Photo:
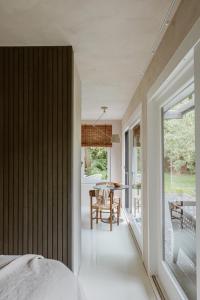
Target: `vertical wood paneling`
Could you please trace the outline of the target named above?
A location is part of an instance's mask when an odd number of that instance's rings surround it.
[[[14,224],[14,238],[13,253],[18,253],[19,231],[19,178],[19,56],[18,49],[14,47],[13,52],[14,58],[13,67],[14,81],[13,85],[14,87],[13,91],[14,95],[14,120],[13,118],[14,126],[14,186],[14,208],[13,212]],[[8,84],[9,86],[9,81]]]
[[[63,241],[62,237],[63,233],[62,219],[63,207],[63,186],[62,182],[63,178],[63,97],[62,99],[63,93],[63,76],[62,67],[63,63],[62,48],[58,48],[58,77],[57,75],[58,83],[58,129],[57,127],[58,133],[58,185],[58,205],[57,209],[58,219],[58,259],[61,260],[63,259]]]
[[[0,213],[0,253],[3,253],[4,249],[3,248],[4,234],[3,236],[4,230],[4,217],[3,213],[4,213],[3,201],[4,197],[4,185],[3,170],[3,164],[1,164],[0,167]],[[1,104],[0,115],[0,136],[3,140],[4,134],[4,103]],[[1,72],[0,73],[0,98],[3,99],[4,97],[4,79],[3,72]],[[4,70],[4,53],[3,48],[0,48],[0,65],[2,69],[2,71]],[[0,156],[2,159],[3,162],[4,160],[4,145],[1,141],[0,146]]]
[[[28,142],[29,145],[28,150],[28,157],[29,155],[28,164],[28,251],[29,253],[33,252],[33,195],[34,191],[33,182],[33,172],[34,168],[33,155],[33,126],[34,120],[33,116],[34,108],[33,87],[33,49],[29,47],[28,56],[28,72],[29,70],[28,79],[29,79],[28,86],[28,95],[29,99],[28,116],[29,121]]]
[[[33,52],[33,120],[34,118],[33,127],[33,169],[33,188],[34,186],[33,193],[33,251],[34,253],[38,253],[38,238],[37,240],[38,232],[38,150],[39,146],[38,141],[38,119],[39,115],[38,104],[38,74],[38,48],[35,48]]]
[[[8,210],[9,218],[8,216],[9,222],[9,245],[8,254],[12,253],[13,249],[13,239],[14,241],[13,230],[14,226],[13,225],[13,212],[14,208],[13,204],[14,196],[13,190],[14,176],[13,172],[14,156],[14,127],[13,123],[14,113],[13,103],[14,105],[13,88],[13,54],[10,48],[9,51],[9,80],[10,84],[9,97],[9,112],[10,116],[9,127],[9,147],[10,151],[9,160],[9,212]]]
[[[28,253],[28,220],[29,222],[28,215],[28,203],[29,205],[28,196],[28,191],[29,186],[28,185],[29,181],[28,177],[29,173],[28,174],[29,166],[29,157],[28,153],[29,147],[28,139],[29,129],[29,90],[28,86],[29,82],[28,77],[29,72],[28,67],[28,48],[24,48],[24,101],[24,111],[23,109],[24,114],[23,119],[24,117],[24,153],[23,157],[24,161],[23,163],[24,167],[24,176],[23,189],[24,195],[23,216],[23,253]]]
[[[42,48],[39,48],[38,57],[38,75],[39,73],[38,80],[38,115],[39,119],[38,124],[38,253],[42,253],[43,251],[43,231],[42,227],[43,223],[42,224],[43,212],[43,160],[43,132],[42,128],[43,114],[44,114],[43,109],[44,108],[43,101],[43,80],[44,76],[43,69],[43,53]]]
[[[57,52],[57,48],[53,48],[52,57],[52,63],[53,61],[52,70],[53,78],[52,85],[52,93],[53,97],[52,100],[53,110],[52,121],[53,129],[52,127],[53,133],[53,150],[52,148],[53,154],[52,152],[53,169],[52,173],[53,177],[53,198],[52,205],[53,213],[52,218],[53,222],[52,224],[53,230],[52,235],[53,257],[58,257],[57,254],[58,253],[57,248],[58,244],[57,235],[58,224],[57,221],[57,210],[58,204],[57,206],[58,196],[58,159],[57,155],[58,143],[58,134],[57,130],[58,124],[58,96],[57,98],[58,90],[58,86],[57,82],[58,78],[58,73],[57,66],[58,62],[57,58],[58,56]]]
[[[19,167],[19,193],[18,218],[18,253],[21,254],[23,253],[23,218],[24,196],[24,187],[23,189],[24,183],[24,167],[23,163],[24,151],[24,67],[24,55],[23,48],[19,48],[18,51],[19,66],[18,68],[19,80],[18,78],[19,84],[18,88],[19,90],[19,97],[18,95],[19,101],[19,133],[19,147],[18,151]]]
[[[59,259],[71,267],[71,215],[72,131],[72,65],[72,47],[0,47],[0,184],[0,254],[12,254],[37,253],[50,258]]]
[[[4,204],[4,251],[8,253],[9,253],[9,244],[8,246],[9,232],[8,224],[9,222],[8,216],[9,194],[9,154],[8,156],[9,148],[9,96],[9,49],[5,51],[4,60],[5,58],[4,71],[5,80],[4,83],[4,100],[5,98],[4,107],[4,142],[3,140],[4,148],[4,194],[3,198]]]
[[[62,71],[63,83],[67,82],[65,83],[67,84],[63,84],[62,107],[63,111],[63,125],[62,123],[63,129],[62,134],[63,134],[62,138],[63,142],[62,147],[63,145],[63,155],[62,159],[64,164],[62,165],[67,166],[65,171],[63,168],[62,187],[63,187],[62,191],[63,195],[62,204],[62,226],[63,236],[64,236],[68,237],[67,218],[64,217],[67,216],[68,218],[67,202],[64,200],[68,198],[67,179],[70,181],[70,178],[68,178],[67,173],[68,166],[70,158],[69,155],[69,151],[70,145],[67,143],[70,143],[69,139],[68,132],[65,131],[65,128],[68,128],[68,120],[67,115],[68,105],[67,101],[64,101],[64,99],[67,99],[68,93],[67,95],[68,84],[69,84],[67,80],[68,80],[66,70],[64,67],[67,63],[68,58],[64,48],[63,47],[62,59],[63,57]],[[68,243],[66,239],[63,239],[63,261],[67,261],[68,259],[68,249],[67,245]]]
[[[66,145],[70,140],[70,147],[68,147],[67,160],[68,163],[67,168],[67,189],[68,193],[67,195],[67,199],[72,199],[72,172],[71,172],[73,165],[72,166],[73,156],[73,130],[68,130],[70,131],[67,131],[68,138],[66,142]],[[67,203],[66,201],[67,211],[68,211],[67,218],[68,223],[66,227],[67,229],[67,245],[71,243],[72,237],[72,201],[68,201]],[[72,72],[72,76],[69,76],[69,74],[66,69],[68,86],[67,93],[67,99],[73,99],[73,71]],[[68,62],[67,62],[70,67],[71,70],[73,70],[73,60],[72,52],[67,51],[65,47],[65,51],[68,58]],[[72,117],[73,113],[73,102],[71,101],[67,101],[67,109],[66,113],[70,112]],[[72,262],[72,247],[67,247],[68,251],[68,255],[66,261]],[[68,127],[66,128],[72,128],[71,121],[72,123],[71,119],[67,118],[68,122]],[[72,266],[70,263],[70,268],[72,268]],[[70,183],[68,187],[68,182]]]
[[[43,154],[42,152],[43,160],[43,204],[42,202],[43,209],[42,207],[43,213],[43,222],[42,226],[43,232],[43,254],[46,258],[48,255],[48,203],[48,104],[49,106],[48,99],[48,48],[44,48],[43,51],[43,72],[44,70],[43,77],[44,82],[43,85],[43,120],[42,124],[43,132]]]
[[[48,50],[48,74],[47,79],[48,79],[47,83],[48,89],[48,173],[47,171],[48,177],[48,205],[47,203],[48,209],[48,257],[52,258],[53,251],[52,246],[52,232],[53,220],[52,215],[53,217],[52,211],[53,185],[52,173],[53,159],[53,151],[52,146],[53,142],[52,138],[53,134],[53,123],[52,125],[53,117],[53,105],[52,88],[53,78],[52,67],[53,63],[52,58],[53,58],[52,54],[52,50],[50,47]]]

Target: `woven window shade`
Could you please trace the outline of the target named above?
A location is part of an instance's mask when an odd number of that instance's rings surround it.
[[[140,147],[141,146],[140,141],[140,125],[138,125],[134,127],[133,130],[133,136],[134,144],[136,147]]]
[[[112,147],[112,141],[111,143],[112,133],[112,125],[94,125],[96,126],[90,125],[82,125],[82,146],[85,147],[89,146],[92,147]]]

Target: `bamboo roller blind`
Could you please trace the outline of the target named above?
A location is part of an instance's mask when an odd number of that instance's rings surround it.
[[[140,145],[140,125],[138,125],[134,127],[133,130],[133,136],[134,144],[136,147],[140,147],[141,143]]]
[[[90,125],[82,125],[82,146],[85,147],[89,146],[92,147],[112,147],[112,141],[111,143],[112,133],[112,125],[94,125],[96,126]]]

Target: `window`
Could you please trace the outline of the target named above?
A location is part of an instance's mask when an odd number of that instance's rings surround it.
[[[127,131],[124,132],[124,163],[125,161],[124,170],[124,176],[125,174],[124,180],[125,184],[129,185],[130,188],[125,191],[125,202],[126,214],[130,222],[130,224],[134,232],[136,238],[141,249],[143,248],[143,243],[142,210],[142,156],[141,133],[141,123],[138,119],[139,119],[137,114],[137,119],[134,126],[130,127]]]
[[[125,133],[124,138],[125,138],[124,143],[125,141],[125,167],[124,165],[125,169],[125,177],[124,179],[125,185],[129,185],[129,174],[130,176],[129,171],[129,131],[128,129]],[[127,188],[125,191],[125,206],[127,211],[129,212],[130,210],[130,202],[129,191]]]
[[[189,299],[196,299],[196,210],[195,171],[195,118],[194,95],[190,95],[181,101],[169,105],[163,109],[163,188],[163,216],[164,220],[163,241],[163,258],[174,274],[179,283]]]
[[[141,140],[140,128],[140,124],[137,124],[132,130],[133,137],[132,152],[132,211],[133,217],[140,230],[141,230],[142,215],[141,192],[141,183],[142,185],[141,178],[141,143],[140,138]]]
[[[106,147],[83,147],[82,149],[82,153],[83,173],[83,178],[84,182],[88,182],[88,183],[100,181],[109,180],[110,176],[110,148]]]

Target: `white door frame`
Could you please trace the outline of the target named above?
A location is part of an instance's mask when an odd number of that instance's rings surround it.
[[[147,201],[145,211],[145,222],[147,221],[148,225],[146,224],[148,229],[146,234],[147,244],[146,246],[147,250],[146,262],[147,270],[150,277],[153,274],[157,275],[157,249],[155,249],[154,255],[154,259],[150,252],[154,249],[154,245],[158,243],[158,232],[154,231],[154,235],[151,235],[152,230],[156,229],[156,218],[151,219],[152,211],[152,206],[154,203],[155,199],[152,198],[153,194],[152,188],[154,187],[150,186],[149,177],[148,170],[153,168],[154,164],[152,160],[151,161],[152,155],[156,157],[156,150],[150,142],[150,136],[156,134],[156,131],[153,131],[149,124],[153,124],[156,120],[152,118],[153,105],[150,107],[148,104],[147,121],[148,125],[147,126],[147,144],[145,148],[147,148],[147,161],[146,168],[147,172],[146,181],[147,191],[145,192],[147,197]],[[163,82],[167,83],[167,80],[175,68],[190,50],[195,48],[195,52],[196,54],[194,59],[195,63],[194,72],[196,74],[200,74],[200,63],[199,54],[200,52],[198,44],[200,40],[200,18],[199,18],[171,58],[168,63],[165,67],[161,74],[160,74],[147,93],[147,98],[143,100],[149,102],[156,94],[159,90]],[[199,104],[200,100],[200,78],[196,76],[194,81],[196,89],[195,88],[196,106],[196,117],[200,120],[200,109]],[[197,299],[200,300],[200,260],[197,256]],[[196,240],[197,248],[200,249],[200,220],[197,220],[196,229],[197,233]],[[199,138],[197,134],[196,143],[196,153],[197,151],[196,159],[199,163],[200,159],[200,147]],[[200,164],[197,162],[196,171],[196,175],[199,179],[200,168]],[[198,216],[200,213],[200,204],[197,200],[197,210]],[[200,186],[197,187],[196,191],[199,196],[200,193]],[[156,188],[156,178],[151,178],[153,184],[153,179]],[[178,298],[171,298],[174,299],[180,299],[180,295],[177,295]],[[158,213],[155,209],[154,214],[155,216]],[[170,288],[166,291],[170,294]],[[171,287],[174,289],[174,285],[172,283]],[[199,134],[198,128],[196,129]]]
[[[195,95],[195,110],[196,124],[198,124],[200,119],[200,42],[195,46],[194,51],[194,75]],[[196,246],[198,255],[197,256],[197,300],[199,300],[200,298],[200,218],[197,218],[196,231],[197,232],[196,237]],[[200,178],[200,133],[199,126],[196,126],[195,130],[196,142],[195,148],[196,150],[196,174],[197,178]],[[200,185],[199,180],[196,180],[196,192],[198,196],[197,199],[197,215],[200,216]]]
[[[154,94],[148,100],[148,168],[148,182],[149,208],[149,224],[150,228],[149,239],[149,249],[150,273],[156,274],[160,280],[162,285],[167,292],[170,299],[176,300],[181,299],[187,299],[174,276],[162,258],[163,237],[162,233],[163,229],[162,218],[162,144],[162,131],[161,108],[168,101],[174,99],[182,92],[184,94],[189,85],[194,90],[194,83],[197,88],[195,91],[196,141],[196,183],[200,182],[200,139],[199,135],[200,131],[200,126],[199,122],[200,118],[200,81],[199,77],[200,71],[200,46],[198,45],[188,53],[184,60],[179,64]],[[196,230],[197,246],[200,250],[200,223],[199,225],[200,206],[199,202],[200,198],[200,188],[197,183],[196,195],[197,203],[197,225]],[[197,283],[198,299],[200,299],[199,291],[200,291],[199,279],[200,269],[199,261],[200,251],[198,250],[197,253]],[[195,71],[194,68],[194,55],[195,57]],[[196,76],[194,82],[194,71]]]
[[[139,229],[133,217],[133,221],[130,225],[132,226],[135,236],[140,247],[140,249],[143,253],[143,165],[142,163],[141,178],[141,183],[142,181],[141,190],[141,205],[142,203],[141,212],[141,220],[142,218],[141,227],[141,232]],[[139,124],[140,124],[140,136],[142,136],[142,127],[141,114],[141,110],[136,121],[133,123],[132,124],[130,128],[130,147],[129,145],[130,157],[129,163],[130,165],[130,182],[132,185],[133,181],[133,152],[133,128]],[[133,204],[133,191],[131,187],[130,189],[130,193],[129,193],[131,209],[132,210]],[[141,149],[143,149],[142,140],[141,138]],[[142,153],[141,154],[141,160],[142,158]],[[133,214],[133,213],[131,210],[131,214]],[[141,150],[142,151],[143,153],[143,150]]]
[[[123,146],[122,155],[123,167],[125,164],[125,147],[124,149],[125,142],[124,138],[125,132],[129,131],[129,182],[131,185],[133,179],[132,172],[132,146],[133,142],[132,131],[134,127],[138,124],[140,124],[141,134],[141,145],[143,145],[142,140],[143,142],[142,135],[143,131],[142,122],[142,107],[140,104],[135,110],[124,126],[122,130],[123,140]],[[141,251],[143,252],[143,205],[142,206],[142,216],[141,235],[135,223],[131,224],[137,241],[139,246],[140,246]],[[132,208],[132,189],[130,186],[129,191],[129,202]],[[141,193],[141,200],[143,204],[143,202],[143,185],[142,184]],[[142,168],[142,172],[141,176],[143,181],[143,166]],[[123,177],[125,176],[124,171],[124,167],[123,170]]]

